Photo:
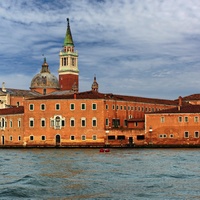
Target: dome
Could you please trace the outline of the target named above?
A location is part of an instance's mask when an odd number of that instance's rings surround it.
[[[36,88],[52,88],[59,89],[59,84],[58,80],[55,76],[51,74],[48,68],[48,65],[45,58],[44,59],[44,63],[43,63],[41,72],[34,76],[31,82],[31,86],[30,87],[31,89]]]

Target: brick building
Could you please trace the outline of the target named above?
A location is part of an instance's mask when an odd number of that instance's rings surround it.
[[[40,72],[34,76],[31,82],[29,90],[6,89],[4,83],[0,92],[1,107],[0,112],[0,147],[101,147],[105,146],[118,147],[148,146],[187,145],[199,145],[199,131],[198,126],[200,114],[200,95],[193,95],[175,100],[159,99],[120,95],[111,93],[107,94],[99,92],[99,86],[95,76],[90,91],[79,92],[79,83],[78,54],[75,50],[69,23],[67,19],[67,29],[62,50],[59,55],[60,57],[60,63],[58,71],[58,79],[50,71],[49,66],[45,58]]]

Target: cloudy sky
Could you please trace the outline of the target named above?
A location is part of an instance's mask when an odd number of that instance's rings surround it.
[[[43,54],[45,55],[51,71],[54,75],[58,75],[57,71],[59,64],[59,52],[62,47],[65,35],[67,23],[66,18],[70,18],[70,25],[76,49],[79,53],[80,87],[80,91],[90,90],[94,75],[96,74],[100,92],[149,97],[174,99],[180,96],[184,96],[195,93],[200,93],[200,0],[28,0],[0,0],[0,84],[5,81],[6,87],[22,89],[29,89],[30,84],[32,77],[40,71],[43,60]]]

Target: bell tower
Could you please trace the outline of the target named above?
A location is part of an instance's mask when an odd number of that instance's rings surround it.
[[[78,61],[78,52],[76,51],[74,51],[74,45],[70,28],[69,20],[67,17],[67,28],[66,35],[64,41],[63,49],[61,50],[59,54],[60,60],[59,71],[58,69],[59,77],[60,89],[63,90],[72,90],[73,86],[76,85],[78,89],[79,82],[79,78]]]

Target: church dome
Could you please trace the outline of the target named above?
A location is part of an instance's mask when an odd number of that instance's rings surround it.
[[[59,83],[57,77],[50,73],[50,72],[48,68],[48,65],[46,61],[46,58],[44,58],[44,62],[42,66],[41,72],[34,76],[31,82],[31,86],[30,87],[31,89],[38,88],[46,88],[59,89]]]

